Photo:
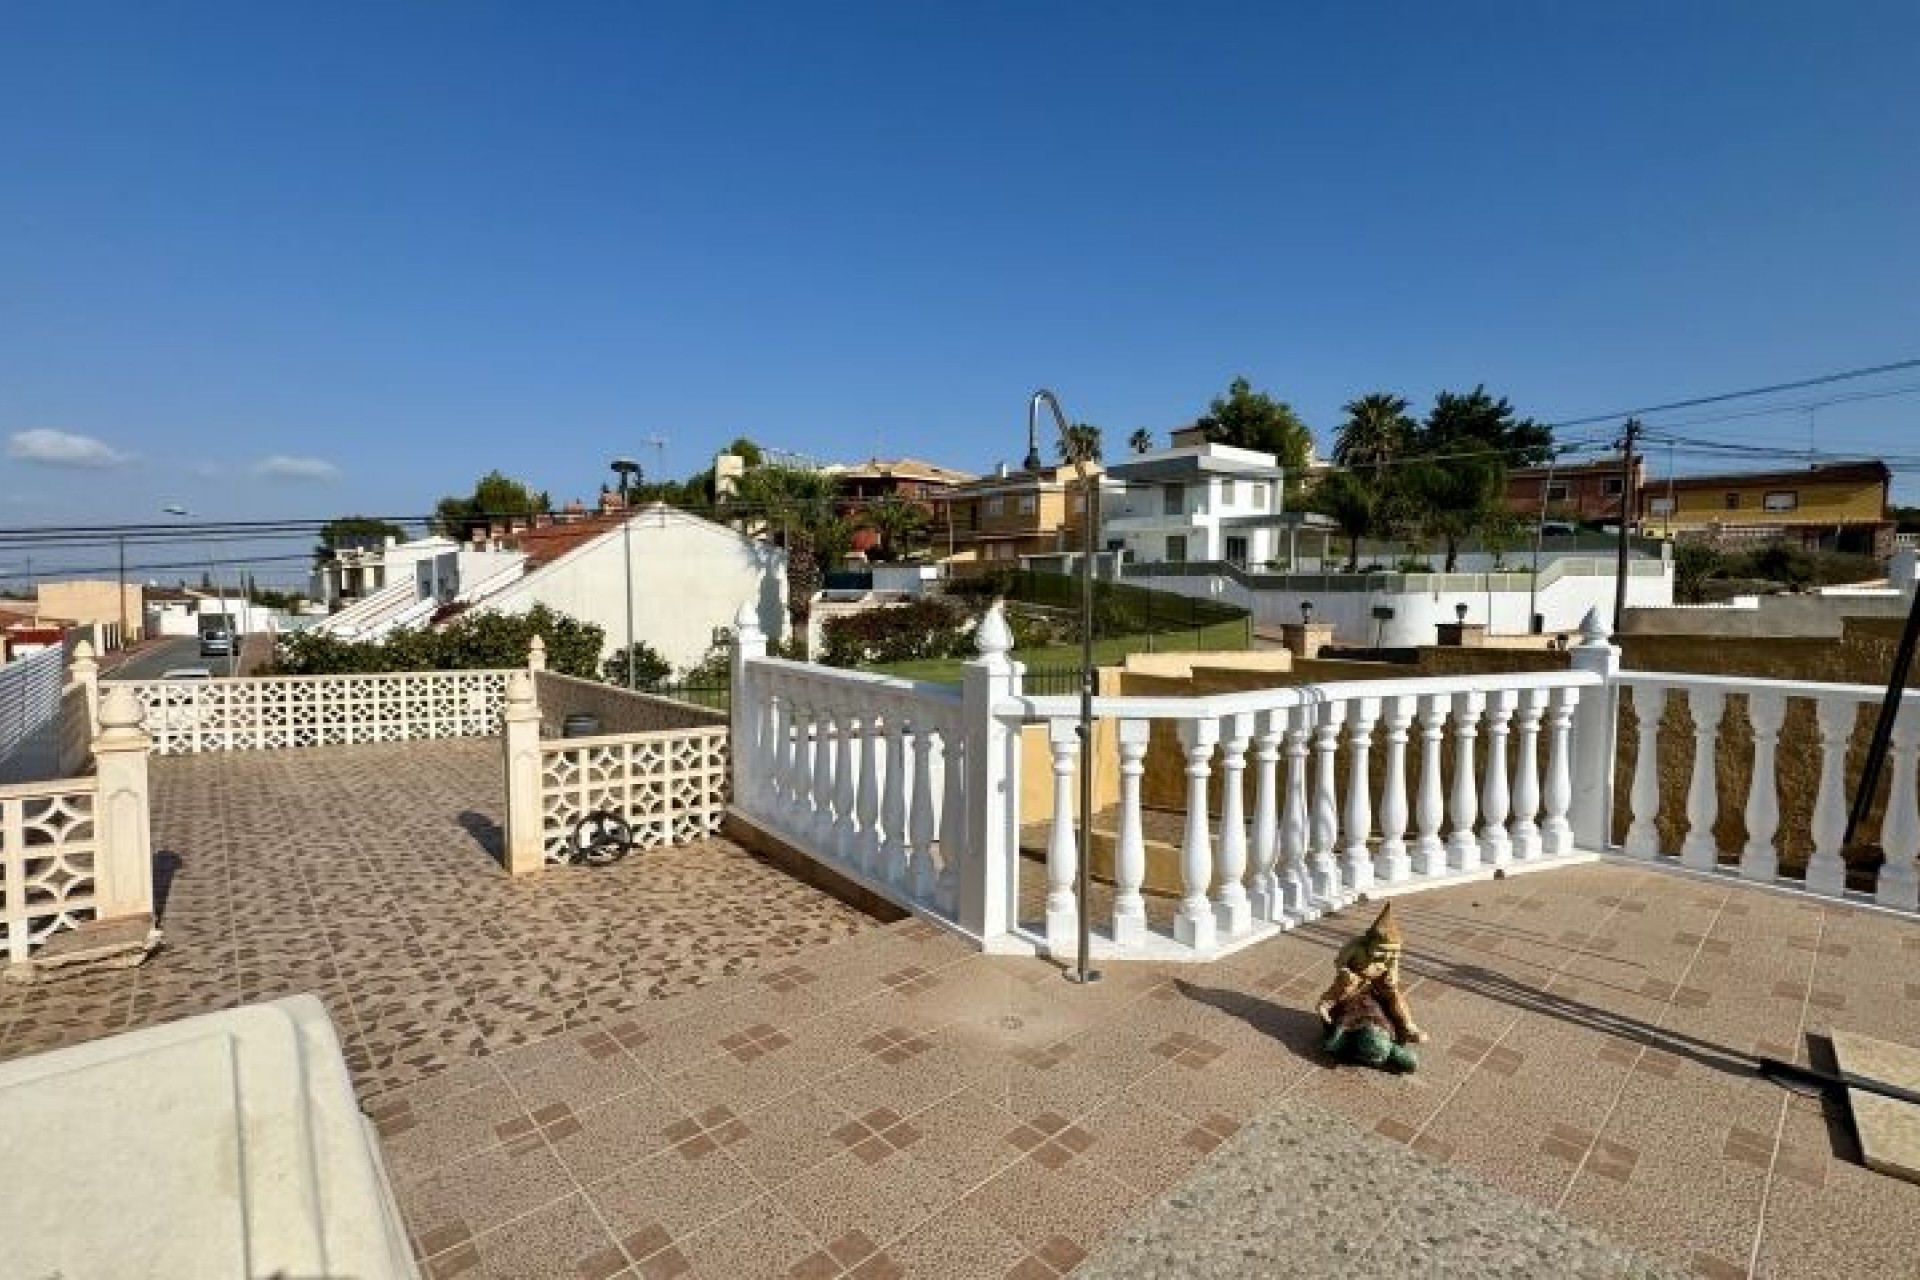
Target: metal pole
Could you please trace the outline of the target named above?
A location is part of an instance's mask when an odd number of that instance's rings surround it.
[[[124,534],[117,536],[118,558],[117,587],[118,591],[118,613],[120,625],[119,647],[124,649],[129,642],[125,597],[126,579]]]
[[[1843,846],[1852,844],[1858,828],[1871,808],[1895,720],[1900,711],[1913,661],[1916,645],[1920,640],[1920,585],[1915,586],[1903,632],[1897,648],[1887,686],[1864,761],[1857,789],[1849,813]]]
[[[1623,621],[1628,577],[1629,533],[1633,512],[1636,505],[1632,481],[1635,456],[1635,445],[1642,427],[1638,418],[1629,418],[1624,427],[1622,442],[1623,456],[1621,505],[1616,568],[1616,594],[1613,621],[1613,632],[1618,635]]]

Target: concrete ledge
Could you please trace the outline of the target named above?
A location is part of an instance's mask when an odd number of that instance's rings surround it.
[[[831,896],[883,923],[892,923],[909,918],[913,913],[789,844],[782,838],[763,828],[735,807],[729,805],[723,817],[722,834],[740,846],[773,864],[794,878]]]
[[[0,974],[7,981],[26,984],[44,982],[98,971],[136,967],[144,962],[161,944],[161,932],[154,927],[151,915],[144,914],[103,921],[93,921],[53,934],[29,960],[7,965]]]
[[[1369,1280],[1424,1280],[1433,1276],[1574,1280],[1626,1277],[1679,1280],[1692,1272],[1674,1262],[1635,1253],[1534,1203],[1468,1177],[1305,1102],[1289,1101],[1260,1116],[1137,1220],[1114,1234],[1075,1274],[1076,1280],[1134,1280],[1149,1276],[1178,1276],[1191,1280],[1244,1280],[1253,1276],[1365,1277]]]

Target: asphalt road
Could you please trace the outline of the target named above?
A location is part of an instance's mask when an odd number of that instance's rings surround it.
[[[204,667],[215,677],[229,674],[229,660],[222,657],[200,657],[198,637],[176,637],[156,641],[111,671],[108,678],[141,679],[155,679],[171,668]],[[254,652],[248,651],[248,666],[256,665]]]

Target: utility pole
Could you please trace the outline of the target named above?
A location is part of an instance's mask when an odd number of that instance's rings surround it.
[[[1630,528],[1638,503],[1632,482],[1635,460],[1635,447],[1643,428],[1639,418],[1629,418],[1625,424],[1620,444],[1623,459],[1621,507],[1616,568],[1616,593],[1613,615],[1613,630],[1616,634],[1621,630],[1627,593]]]

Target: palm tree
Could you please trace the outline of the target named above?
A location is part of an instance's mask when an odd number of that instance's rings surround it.
[[[859,521],[878,535],[878,544],[885,558],[898,559],[910,554],[922,540],[927,522],[927,513],[919,505],[890,494],[871,505],[860,514]]]
[[[1057,442],[1057,452],[1062,463],[1070,463],[1080,460],[1091,462],[1099,462],[1102,455],[1101,427],[1083,422],[1068,427],[1064,437]]]
[[[1333,457],[1339,465],[1354,468],[1375,468],[1391,462],[1404,454],[1416,428],[1416,422],[1408,415],[1409,401],[1392,393],[1376,392],[1356,398],[1345,405],[1346,421],[1337,429]]]
[[[787,610],[793,635],[804,635],[814,597],[821,589],[824,578],[823,559],[843,552],[850,533],[847,522],[837,517],[832,509],[836,483],[827,473],[799,467],[765,465],[748,469],[740,479],[736,500],[742,520],[766,532],[786,551]]]
[[[1152,433],[1146,428],[1142,427],[1134,430],[1129,437],[1128,444],[1131,451],[1137,454],[1149,452],[1153,449],[1154,443]]]
[[[1348,573],[1358,570],[1360,541],[1375,530],[1381,493],[1379,487],[1370,480],[1351,471],[1335,471],[1325,475],[1312,493],[1313,506],[1334,521],[1349,544]]]

